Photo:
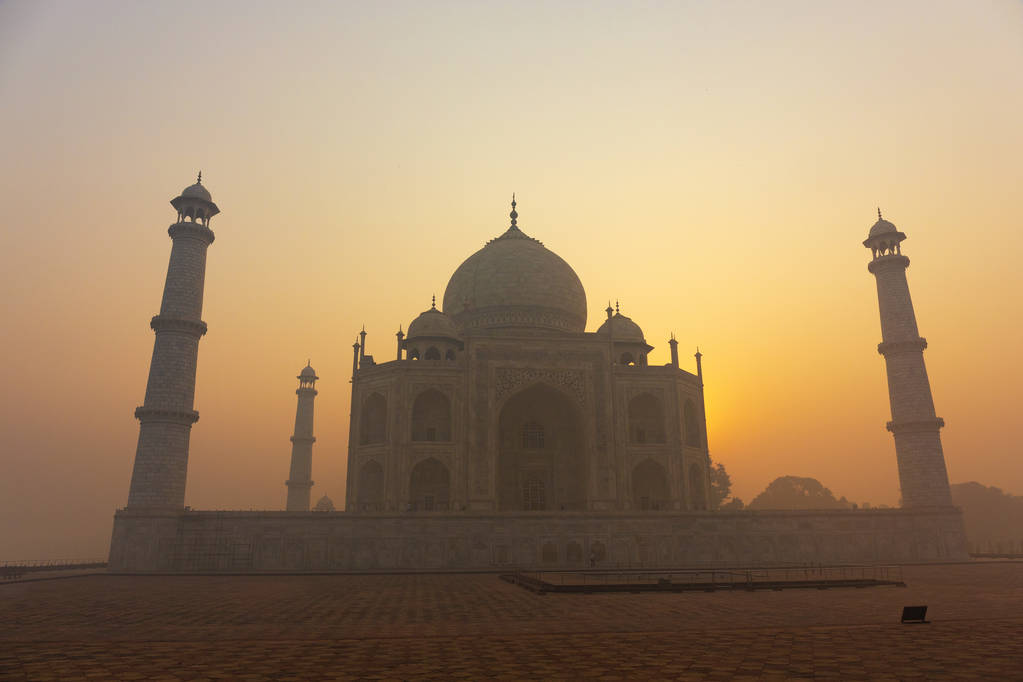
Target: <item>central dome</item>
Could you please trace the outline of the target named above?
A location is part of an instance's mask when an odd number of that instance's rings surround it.
[[[492,328],[511,327],[549,329],[572,332],[584,332],[587,312],[585,292],[581,282],[569,264],[538,241],[524,234],[516,224],[517,215],[513,200],[512,223],[505,233],[492,240],[462,263],[449,280],[443,299],[443,310],[462,328]]]

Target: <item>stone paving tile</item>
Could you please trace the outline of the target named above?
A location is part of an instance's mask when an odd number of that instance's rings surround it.
[[[366,576],[128,577],[108,576],[0,586],[0,680],[89,679],[255,680],[362,679],[605,679],[673,678],[692,679],[1023,679],[1023,564],[906,567],[907,588],[656,594],[537,595],[499,580],[495,575],[372,575]],[[931,625],[902,625],[897,622],[903,604],[928,603]]]

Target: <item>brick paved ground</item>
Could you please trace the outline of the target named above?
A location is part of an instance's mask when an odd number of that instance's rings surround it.
[[[811,679],[1023,679],[1023,562],[905,568],[906,588],[650,594],[537,595],[499,580],[496,575],[415,575],[243,577],[93,577],[0,586],[0,679],[248,679],[464,679],[684,677],[694,679]],[[898,621],[902,605],[928,604],[930,625],[901,625]]]

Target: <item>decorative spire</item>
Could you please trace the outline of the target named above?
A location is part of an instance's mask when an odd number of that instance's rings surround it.
[[[877,208],[878,220],[882,220],[882,215],[881,210],[879,207]]]
[[[311,367],[311,358],[308,358],[307,361],[307,367]]]
[[[513,196],[511,204],[512,210],[509,215],[511,219],[511,227],[517,229],[517,219],[518,215],[516,209],[516,205],[515,194],[513,191]]]
[[[610,300],[609,299],[608,306],[606,309],[606,313],[609,320],[612,317],[613,309],[611,306]]]
[[[198,172],[197,180],[197,184],[200,184],[201,186],[201,178],[202,174],[200,169]]]
[[[615,313],[620,315],[619,302],[616,298],[615,305]]]
[[[432,297],[431,309],[436,311],[436,298],[435,293]]]

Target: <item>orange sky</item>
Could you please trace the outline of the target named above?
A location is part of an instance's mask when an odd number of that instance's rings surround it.
[[[3,382],[0,559],[104,556],[114,509],[125,504],[152,342],[148,321],[157,312],[169,253],[170,201],[200,169],[222,213],[212,223],[204,317],[211,331],[201,342],[187,502],[197,508],[280,508],[284,505],[298,371],[309,356],[319,375],[313,493],[343,499],[352,340],[365,322],[370,354],[391,359],[397,330],[430,304],[459,263],[506,227],[509,193],[518,192],[521,227],[571,263],[587,290],[592,332],[611,297],[644,329],[656,363],[667,362],[667,338],[674,330],[688,363],[697,343],[704,353],[710,454],[731,472],[736,493],[748,501],[779,474],[810,475],[854,501],[895,504],[899,494],[889,418],[874,286],[862,242],[878,206],[908,236],[909,280],[926,352],[951,480],[975,480],[1023,495],[1015,390],[1023,381],[1018,349],[1023,345],[1023,191],[1023,6],[1016,2],[817,3],[503,3],[6,2],[0,5],[0,116],[5,159],[0,169],[4,248],[0,253]]]

